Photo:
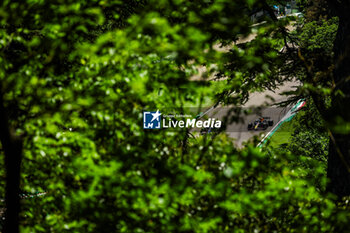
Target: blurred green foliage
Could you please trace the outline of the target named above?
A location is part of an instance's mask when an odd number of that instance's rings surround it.
[[[333,45],[335,38],[336,33],[338,26],[338,18],[335,17],[328,20],[322,19],[319,21],[313,21],[305,23],[299,35],[300,39],[300,44],[303,48],[307,48],[311,52],[316,50],[320,50],[327,54],[332,54]]]
[[[296,117],[294,127],[294,131],[290,143],[289,148],[292,153],[296,155],[302,155],[316,159],[324,162],[325,168],[328,154],[328,149],[329,138],[328,133],[323,120],[319,114],[316,108],[311,100],[310,100],[301,113]]]
[[[3,1],[0,8],[0,83],[11,126],[17,135],[22,135],[24,144],[21,179],[22,193],[47,192],[43,197],[22,199],[21,232],[247,232],[339,232],[348,230],[349,213],[346,200],[339,206],[333,196],[326,194],[316,186],[320,180],[323,188],[326,182],[323,166],[306,156],[295,156],[288,152],[270,151],[266,152],[249,146],[241,150],[236,149],[230,139],[225,136],[189,138],[187,131],[147,131],[142,128],[142,111],[160,109],[170,106],[181,109],[187,103],[199,104],[200,99],[210,91],[207,82],[197,82],[190,80],[201,64],[211,68],[206,72],[229,76],[222,95],[229,98],[233,90],[239,90],[233,101],[244,102],[250,90],[258,90],[270,85],[269,75],[278,71],[272,64],[281,64],[276,55],[281,46],[282,34],[274,33],[278,25],[270,24],[258,31],[258,37],[245,48],[233,46],[230,54],[214,49],[214,45],[221,42],[228,43],[251,33],[249,13],[257,1],[166,1],[68,1],[55,1],[28,0],[23,2]],[[4,195],[4,173],[1,169],[0,194]],[[248,82],[247,76],[254,74]]]

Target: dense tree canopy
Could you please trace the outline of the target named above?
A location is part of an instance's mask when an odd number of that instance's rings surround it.
[[[229,0],[193,1],[170,0],[152,1],[55,0],[51,1],[28,0],[23,2],[3,1],[0,6],[0,165],[0,193],[5,202],[1,202],[1,229],[5,232],[255,232],[349,232],[348,218],[350,214],[347,197],[350,193],[349,162],[349,109],[344,109],[349,97],[349,17],[347,0],[329,4],[327,12],[321,6],[326,1],[317,1],[319,5],[312,5],[310,1],[298,1],[305,14],[305,19],[285,18],[278,21],[270,7],[280,1]],[[245,104],[252,92],[275,88],[279,84],[292,79],[299,80],[302,84],[291,96],[287,104],[302,98],[311,102],[305,112],[296,119],[301,129],[293,133],[290,145],[278,148],[266,147],[261,150],[251,143],[242,148],[236,148],[231,138],[223,133],[212,136],[192,137],[188,130],[144,130],[142,124],[142,114],[144,110],[200,108],[205,98],[228,106]],[[266,22],[254,27],[250,16],[260,10],[267,12]],[[199,81],[191,80],[201,65],[207,69]],[[255,39],[242,44],[237,40],[256,33]],[[288,31],[287,26],[295,23],[295,31]],[[303,140],[314,140],[315,144],[303,144]],[[215,75],[218,81],[208,80]],[[230,49],[217,49],[220,45]]]

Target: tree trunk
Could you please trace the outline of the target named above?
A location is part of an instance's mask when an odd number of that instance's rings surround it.
[[[0,93],[0,139],[4,152],[5,158],[6,180],[6,185],[5,202],[6,206],[5,215],[5,223],[4,227],[3,232],[8,233],[19,233],[19,213],[20,209],[19,196],[20,170],[21,159],[22,151],[22,143],[18,138],[11,134],[9,123],[6,111],[4,106],[1,91]]]
[[[350,123],[350,80],[346,80],[350,78],[350,18],[350,1],[333,1],[329,0],[330,9],[333,14],[339,17],[339,26],[334,44],[334,65],[335,63],[333,74],[336,86],[332,100],[332,105],[329,118],[331,125],[338,124],[339,127],[339,119],[344,122]],[[342,133],[334,130],[331,132],[330,141],[327,175],[330,180],[328,190],[336,194],[339,198],[350,195],[350,133],[345,131]],[[335,94],[338,90],[342,91],[345,96]],[[337,119],[336,117],[341,117]]]

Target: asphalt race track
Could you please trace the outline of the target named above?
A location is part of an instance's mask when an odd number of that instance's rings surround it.
[[[278,88],[275,92],[269,91],[251,94],[251,95],[247,103],[239,108],[237,107],[223,107],[219,106],[209,111],[205,114],[204,118],[215,118],[221,120],[223,120],[226,127],[225,131],[230,137],[235,139],[235,143],[238,147],[242,146],[243,142],[247,141],[256,135],[260,135],[261,138],[269,132],[273,127],[273,126],[279,122],[291,107],[282,108],[274,106],[275,103],[281,102],[287,100],[286,96],[281,93],[292,90],[300,84],[294,81],[292,82],[287,82]],[[274,121],[274,125],[267,128],[266,130],[248,131],[247,127],[249,123],[260,117],[270,117]],[[240,112],[239,117],[235,117],[239,111]],[[249,112],[249,114],[244,114],[244,112]]]

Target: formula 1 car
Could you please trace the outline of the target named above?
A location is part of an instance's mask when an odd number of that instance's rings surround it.
[[[248,124],[248,130],[260,130],[258,129],[266,130],[268,127],[273,125],[273,120],[269,117],[260,117],[253,122]]]

